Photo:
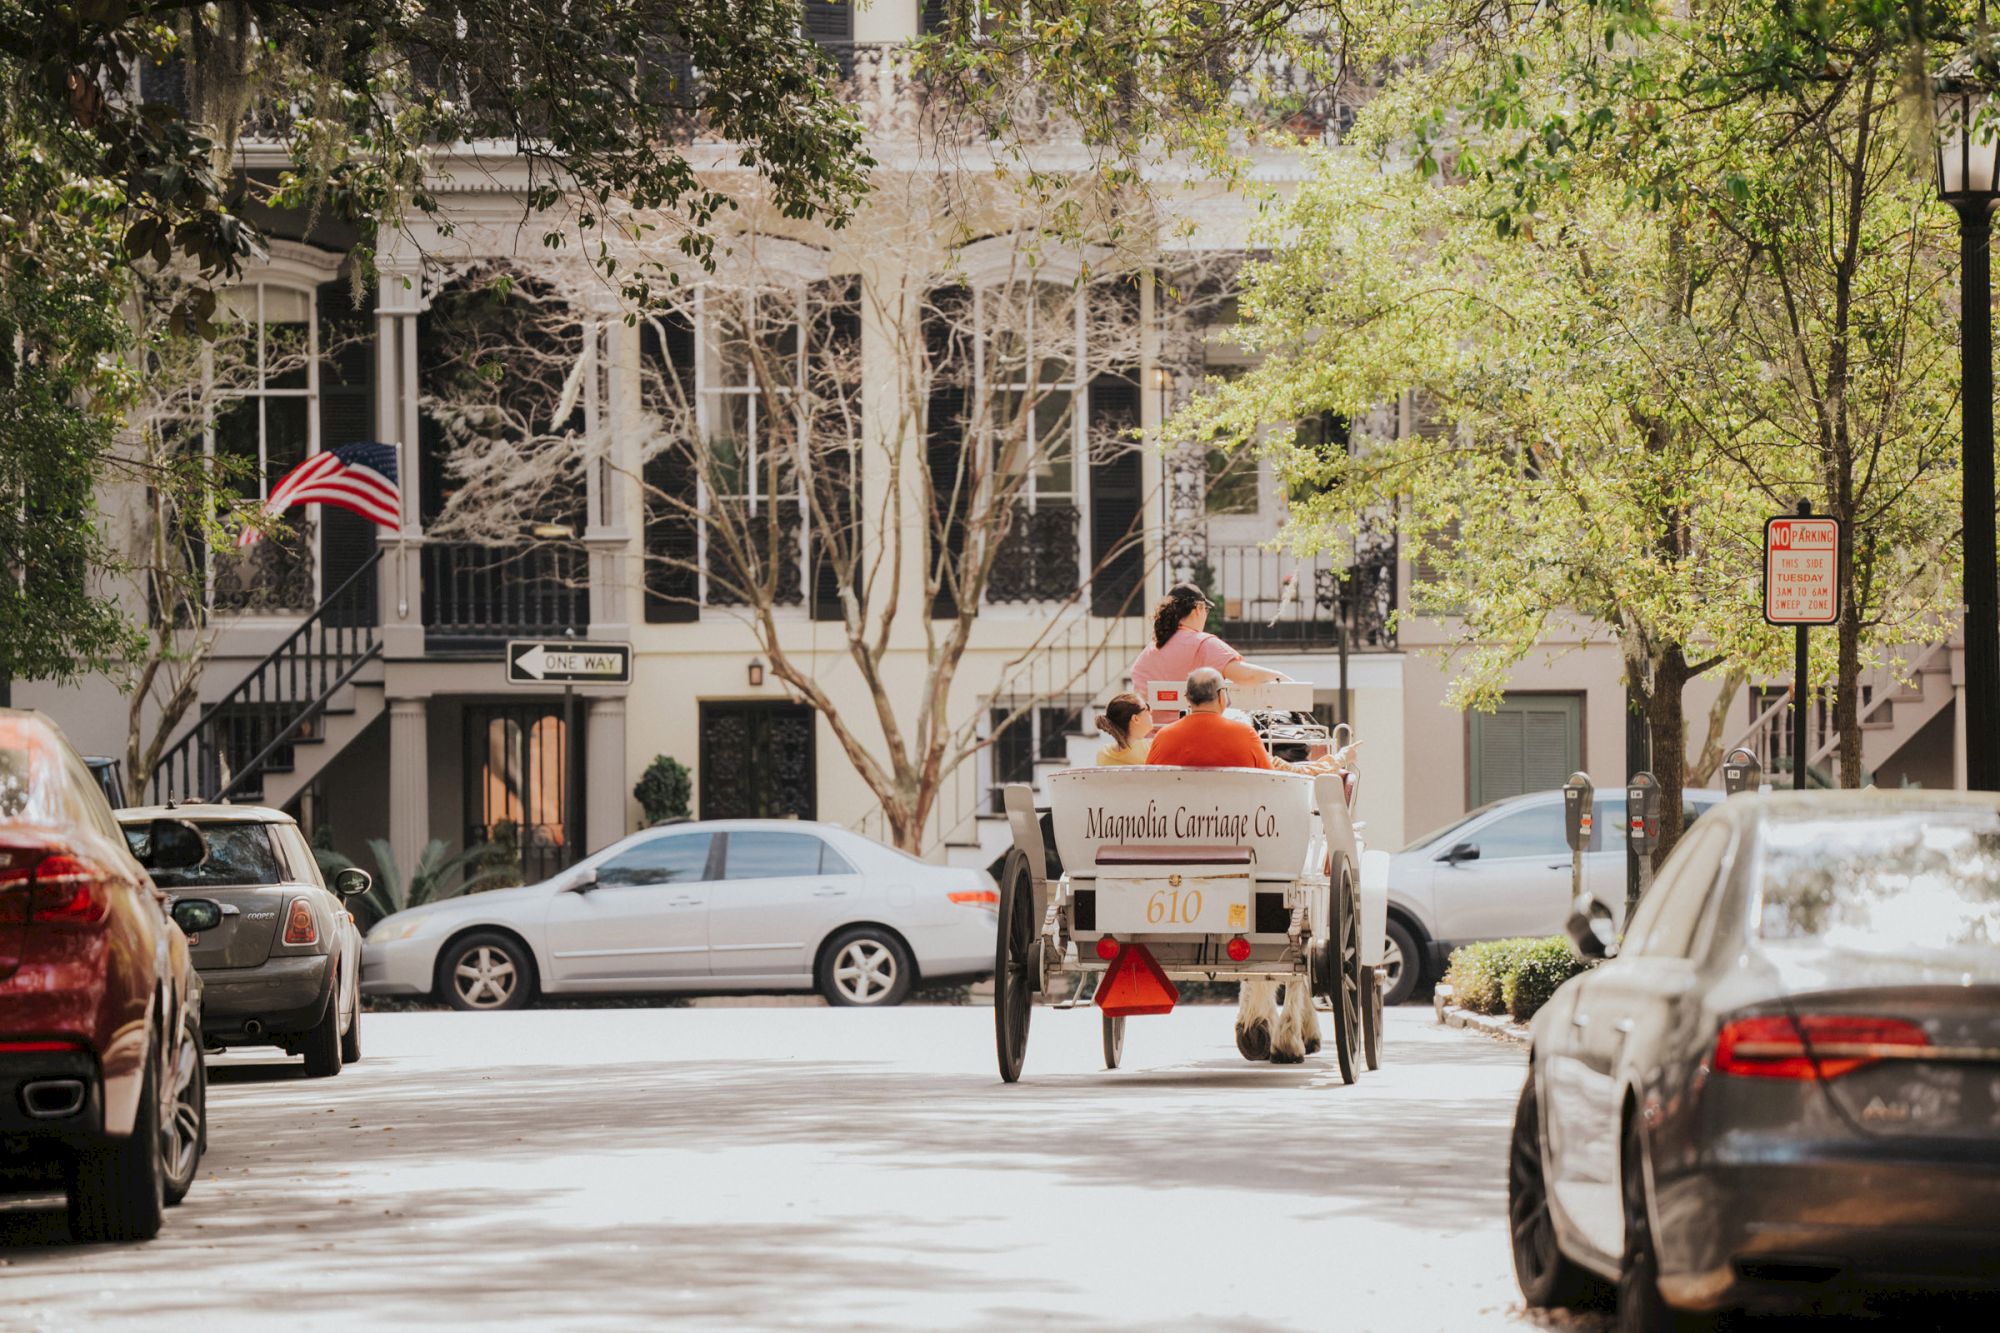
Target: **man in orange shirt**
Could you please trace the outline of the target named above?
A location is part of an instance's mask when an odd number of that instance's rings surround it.
[[[1309,774],[1340,771],[1339,755],[1302,764],[1272,759],[1255,730],[1247,723],[1224,716],[1229,684],[1217,669],[1203,667],[1190,674],[1185,685],[1189,715],[1155,731],[1147,763],[1191,767],[1236,767],[1270,769]]]

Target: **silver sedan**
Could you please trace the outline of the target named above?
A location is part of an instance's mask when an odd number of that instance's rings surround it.
[[[790,821],[744,820],[672,824],[635,834],[541,883],[436,902],[385,917],[367,935],[362,972],[364,993],[385,996],[433,995],[462,1010],[518,1009],[540,994],[818,990],[834,1005],[881,1006],[900,1003],[919,979],[968,978],[992,972],[998,892],[985,871],[932,865],[837,826]]]

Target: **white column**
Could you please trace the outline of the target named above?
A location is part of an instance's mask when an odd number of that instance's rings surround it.
[[[376,419],[378,439],[397,447],[401,508],[400,531],[379,534],[385,550],[379,578],[381,615],[386,653],[390,658],[411,658],[423,655],[423,637],[419,553],[422,536],[419,443],[418,319],[422,308],[421,276],[415,269],[385,267],[378,281]]]
[[[389,797],[390,803],[390,840],[396,864],[406,888],[420,853],[431,837],[429,817],[427,703],[423,698],[394,698],[389,701],[390,727]]]
[[[597,639],[624,639],[630,636],[636,581],[627,571],[641,567],[638,559],[628,561],[627,552],[633,531],[628,522],[628,474],[635,468],[626,395],[628,359],[637,356],[636,330],[631,330],[612,312],[598,312],[597,322],[588,329],[585,407],[587,437],[593,442],[593,455],[587,469],[587,519],[583,537],[588,555],[590,634]]]
[[[587,714],[584,749],[586,766],[585,854],[594,853],[625,835],[629,780],[626,758],[626,707],[624,698],[594,698],[586,701]]]

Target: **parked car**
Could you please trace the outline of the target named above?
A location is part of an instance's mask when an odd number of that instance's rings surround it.
[[[917,981],[992,972],[998,891],[983,871],[934,866],[837,826],[789,821],[737,820],[683,823],[636,833],[542,883],[444,900],[391,915],[373,927],[366,940],[362,990],[370,995],[436,995],[461,1010],[520,1008],[541,993],[818,990],[834,1005],[877,1006],[900,1004]]]
[[[1441,978],[1452,949],[1481,940],[1562,933],[1572,897],[1572,856],[1566,837],[1562,795],[1559,790],[1533,793],[1486,804],[1403,848],[1390,862],[1385,1004],[1403,1003],[1426,980]],[[1626,891],[1625,793],[1618,789],[1595,794],[1592,841],[1584,859],[1585,886],[1602,901],[1622,905]],[[1687,824],[1723,799],[1723,792],[1692,788],[1684,793],[1683,814]]]
[[[134,854],[145,855],[152,821],[170,816],[201,829],[210,850],[202,864],[155,872],[156,882],[171,895],[199,893],[220,903],[223,921],[194,940],[191,955],[207,986],[202,1035],[209,1048],[274,1045],[303,1060],[308,1077],[330,1077],[361,1057],[359,989],[362,938],[343,900],[366,892],[372,881],[365,870],[342,869],[330,890],[297,823],[281,810],[252,806],[190,804],[170,807],[141,807],[118,813]]]
[[[1877,1292],[2000,1288],[2000,964],[2000,798],[1979,794],[1868,791],[1735,796],[1705,817],[1670,857],[1617,945],[1608,907],[1585,899],[1572,929],[1581,951],[1615,958],[1565,984],[1533,1021],[1531,1068],[1515,1120],[1509,1191],[1516,1274],[1531,1306],[1567,1305],[1600,1281],[1618,1283],[1622,1328],[1665,1328],[1683,1311],[1832,1306]]]
[[[54,725],[37,714],[0,709],[0,1190],[65,1188],[71,1232],[83,1241],[141,1241],[158,1233],[164,1207],[181,1201],[193,1183],[206,1142],[205,1078],[200,1047],[202,988],[183,933],[214,929],[222,910],[213,900],[187,899],[170,908],[126,843],[95,778]],[[149,828],[153,867],[161,873],[199,861],[206,853],[198,830],[164,816]]]

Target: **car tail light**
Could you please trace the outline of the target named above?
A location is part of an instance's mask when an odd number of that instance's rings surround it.
[[[32,1040],[0,1041],[0,1054],[69,1052],[89,1049],[83,1041],[51,1039],[47,1040]]]
[[[1719,1035],[1714,1064],[1715,1071],[1738,1076],[1806,1080],[1817,1076],[1833,1079],[1881,1059],[1905,1057],[1931,1044],[1922,1028],[1907,1020],[1865,1016],[1808,1014],[1797,1017],[1777,1015],[1742,1018],[1725,1023]]]
[[[1248,940],[1241,936],[1231,938],[1226,947],[1227,956],[1234,962],[1243,962],[1249,958],[1251,951],[1251,946]]]
[[[281,942],[287,945],[311,945],[317,943],[317,927],[308,901],[303,898],[296,898],[291,901]]]
[[[998,892],[990,890],[966,891],[948,893],[948,898],[951,903],[961,905],[997,906],[999,899]]]
[[[93,926],[103,921],[108,914],[109,900],[100,875],[88,864],[65,853],[41,854],[9,849],[0,865],[0,924],[28,922],[61,926]]]

